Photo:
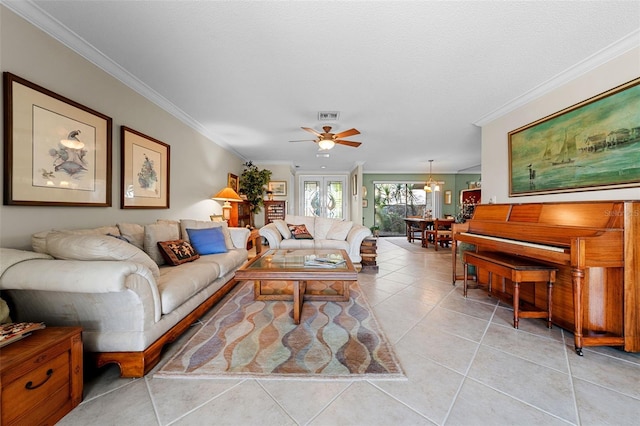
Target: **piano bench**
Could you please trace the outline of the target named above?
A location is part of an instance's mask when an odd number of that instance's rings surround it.
[[[511,256],[497,252],[478,252],[466,251],[463,256],[464,270],[464,285],[463,289],[464,297],[467,297],[467,268],[469,264],[473,265],[477,268],[487,270],[489,274],[488,285],[491,294],[492,275],[496,274],[504,279],[511,279],[513,286],[514,328],[518,328],[519,318],[547,318],[547,327],[552,328],[552,288],[556,278],[557,268],[539,263],[517,256]],[[519,289],[522,282],[547,282],[547,310],[521,310]]]

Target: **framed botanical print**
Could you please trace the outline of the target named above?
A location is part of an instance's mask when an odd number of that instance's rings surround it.
[[[267,190],[272,192],[274,196],[286,196],[287,194],[287,182],[285,181],[269,181],[268,184]]]
[[[93,206],[104,207],[111,206],[112,180],[112,118],[10,73],[4,72],[4,205],[62,206]]]
[[[230,173],[228,173],[228,179],[227,186],[231,188],[237,193],[238,191],[238,184],[239,186],[238,176],[234,174]]]
[[[170,149],[169,145],[125,126],[121,126],[121,209],[164,209],[169,208],[170,192],[169,184],[170,172]]]

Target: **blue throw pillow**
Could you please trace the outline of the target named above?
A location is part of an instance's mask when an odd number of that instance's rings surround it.
[[[228,251],[226,246],[223,232],[221,227],[215,227],[217,228],[194,229],[186,228],[192,246],[200,255],[204,255],[220,253],[225,253]]]

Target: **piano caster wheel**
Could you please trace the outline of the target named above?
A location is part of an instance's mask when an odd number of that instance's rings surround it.
[[[583,353],[582,348],[580,348],[576,347],[575,350],[577,354],[577,355],[582,356],[583,356]]]

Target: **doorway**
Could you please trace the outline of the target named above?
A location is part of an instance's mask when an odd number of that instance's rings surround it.
[[[347,180],[346,176],[338,176],[300,176],[299,195],[300,204],[299,209],[301,215],[327,218],[342,219],[346,219],[347,204],[346,195],[346,184]]]

